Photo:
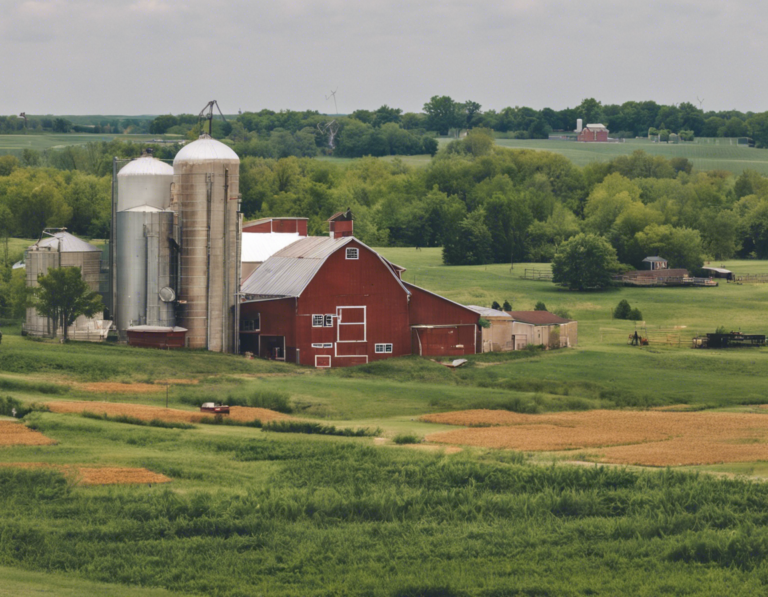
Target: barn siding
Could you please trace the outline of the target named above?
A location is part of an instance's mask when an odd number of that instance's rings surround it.
[[[314,366],[316,354],[331,354],[331,367],[344,366],[411,354],[411,346],[408,322],[408,296],[391,271],[376,253],[356,241],[352,241],[329,257],[325,263],[305,289],[298,301],[297,324],[297,345],[300,349],[300,364]],[[365,342],[337,342],[339,335],[337,307],[365,307]],[[314,314],[333,315],[333,326],[329,328],[312,328],[312,318]],[[342,326],[342,339],[362,339],[362,325]],[[345,310],[341,312],[345,321],[359,324],[362,309]],[[375,353],[376,343],[392,343],[393,353]],[[359,248],[359,258],[355,260],[346,259],[346,248]],[[312,343],[334,343],[333,349],[312,348]]]
[[[240,337],[242,350],[258,353],[258,340],[260,336],[285,336],[286,361],[295,362],[295,350],[296,346],[295,321],[296,306],[294,297],[285,299],[258,301],[242,303],[240,308],[241,314],[241,320],[253,319],[257,312],[260,316],[260,332],[241,332]]]

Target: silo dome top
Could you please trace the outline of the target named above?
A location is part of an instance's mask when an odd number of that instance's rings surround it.
[[[152,157],[147,156],[143,156],[131,161],[118,172],[118,177],[129,176],[164,175],[173,175],[173,170],[172,166]]]
[[[233,161],[239,161],[237,154],[228,146],[214,139],[207,134],[203,134],[195,141],[184,146],[177,154],[174,160],[174,164],[185,162]]]

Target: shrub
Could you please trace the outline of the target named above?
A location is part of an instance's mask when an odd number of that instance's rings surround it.
[[[535,306],[534,309],[536,311],[547,311],[546,305],[542,301],[538,301]]]
[[[492,309],[497,310],[501,310],[501,306],[497,301],[493,301],[491,307]]]
[[[569,311],[565,308],[563,307],[558,307],[560,308],[556,308],[551,312],[557,316],[566,319],[571,319],[571,315]]]
[[[162,428],[179,429],[196,429],[195,425],[181,422],[174,422],[157,419],[153,419],[149,421],[145,421],[141,419],[127,415],[122,415],[110,416],[105,413],[99,414],[89,411],[83,411],[81,414],[82,417],[91,419],[108,421],[140,426],[146,426]]]
[[[392,441],[396,444],[400,445],[407,444],[415,444],[423,442],[423,438],[411,433],[402,433],[395,436]]]
[[[33,408],[23,405],[20,401],[9,396],[4,397],[0,397],[0,415],[21,418],[33,410]]]
[[[298,433],[309,434],[330,435],[350,437],[357,437],[374,436],[380,434],[380,429],[360,428],[345,428],[339,429],[331,425],[325,425],[318,423],[306,421],[274,421],[263,425],[263,430],[281,433]]]
[[[620,319],[624,320],[628,319],[632,309],[630,305],[626,299],[624,299],[619,302],[614,311],[613,316],[616,319]]]
[[[507,300],[505,300],[502,307],[504,311],[510,311],[512,310],[512,306],[511,303]]]
[[[478,325],[482,328],[489,328],[492,326],[491,325],[490,321],[486,319],[481,317],[478,321]]]
[[[635,308],[630,311],[630,312],[627,318],[628,320],[635,321],[642,321],[643,318],[640,310],[636,308]]]

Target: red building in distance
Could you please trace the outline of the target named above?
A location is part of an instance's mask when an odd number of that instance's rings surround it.
[[[589,124],[578,134],[578,141],[583,142],[608,142],[608,130],[603,124]]]

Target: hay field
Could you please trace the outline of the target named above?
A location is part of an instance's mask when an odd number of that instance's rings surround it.
[[[0,446],[41,446],[54,444],[56,442],[40,433],[27,427],[22,423],[14,421],[0,421]]]
[[[130,416],[144,421],[159,420],[171,422],[197,423],[206,419],[214,419],[213,415],[203,414],[199,412],[135,404],[88,401],[58,401],[45,404],[52,412],[61,413],[77,413],[90,412],[101,415],[114,416]],[[291,419],[288,415],[262,408],[244,407],[231,407],[230,419],[240,422],[250,422],[257,419],[263,422],[278,420]]]
[[[117,467],[94,467],[74,465],[56,465],[40,462],[10,462],[8,463],[0,463],[0,467],[20,468],[29,469],[50,468],[59,470],[79,485],[115,485],[136,484],[167,483],[173,480],[166,476],[143,468]]]
[[[423,416],[422,420],[436,423],[473,426],[467,429],[435,433],[425,437],[430,442],[479,447],[537,451],[585,450],[578,456],[606,463],[661,466],[698,465],[768,460],[768,416],[759,414],[708,412],[618,411],[599,410],[538,415],[529,415],[489,410],[472,410]]]

